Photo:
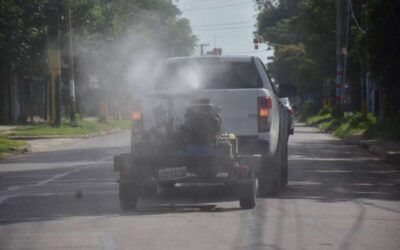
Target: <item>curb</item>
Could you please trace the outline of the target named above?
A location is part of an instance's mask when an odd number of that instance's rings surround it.
[[[344,141],[350,144],[358,145],[361,148],[367,150],[372,153],[379,156],[384,157],[387,162],[392,163],[400,163],[400,153],[398,152],[394,152],[388,151],[381,147],[374,145],[371,144],[367,142],[358,140],[351,138],[343,138]]]
[[[381,147],[372,144],[365,141],[362,141],[354,138],[348,137],[341,138],[334,136],[331,132],[325,131],[319,128],[318,125],[314,125],[303,123],[307,126],[313,127],[324,133],[327,133],[335,137],[342,140],[346,143],[356,145],[363,149],[368,151],[376,155],[384,158],[386,162],[390,163],[391,164],[398,164],[400,167],[400,152],[388,151]]]
[[[7,136],[8,139],[17,140],[29,140],[48,139],[63,139],[67,138],[68,139],[80,139],[78,138],[85,139],[95,137],[108,135],[111,134],[120,133],[129,130],[119,129],[113,129],[113,130],[83,135],[71,136],[61,136],[57,135],[53,136]]]

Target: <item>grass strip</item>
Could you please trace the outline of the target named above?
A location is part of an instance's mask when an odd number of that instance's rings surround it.
[[[82,119],[77,126],[73,126],[66,122],[63,122],[60,127],[53,127],[47,124],[41,124],[28,126],[24,126],[16,128],[10,131],[7,135],[10,136],[35,136],[52,137],[61,136],[76,137],[95,134],[108,131],[115,129],[129,129],[130,125],[130,120],[117,120],[99,121],[95,119]]]
[[[400,119],[394,118],[387,119],[383,122],[378,122],[376,118],[373,114],[368,114],[365,118],[361,113],[357,112],[355,113],[345,113],[344,117],[338,118],[334,117],[330,114],[320,114],[309,117],[306,121],[306,125],[316,126],[323,131],[332,133],[339,138],[350,137],[359,137],[365,139],[377,139],[400,140]]]
[[[4,157],[6,154],[10,153],[17,152],[23,147],[27,145],[28,144],[24,141],[16,140],[10,140],[3,136],[0,136],[0,159]]]

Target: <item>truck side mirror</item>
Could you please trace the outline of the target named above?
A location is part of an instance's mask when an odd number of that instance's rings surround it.
[[[290,97],[297,95],[297,89],[294,85],[288,84],[279,84],[278,93],[279,98]]]

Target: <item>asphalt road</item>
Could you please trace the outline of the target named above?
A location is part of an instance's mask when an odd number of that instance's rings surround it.
[[[112,156],[129,150],[129,134],[117,134],[84,140],[75,145],[70,145],[62,149],[28,155],[20,158],[0,161],[0,249],[164,249],[368,249],[400,249],[400,167],[386,164],[383,160],[354,146],[349,145],[311,128],[298,125],[289,141],[289,186],[276,198],[258,199],[256,210],[240,210],[238,202],[228,202],[191,204],[150,200],[141,202],[137,212],[128,213],[119,211],[115,175],[112,171]],[[76,196],[77,190],[82,193],[81,199]]]

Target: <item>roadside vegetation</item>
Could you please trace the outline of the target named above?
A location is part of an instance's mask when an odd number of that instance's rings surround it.
[[[129,129],[130,125],[130,121],[125,119],[123,120],[109,119],[111,120],[101,120],[93,118],[94,119],[82,119],[78,125],[73,126],[67,121],[63,122],[60,127],[53,127],[45,123],[36,125],[28,126],[23,126],[13,129],[7,134],[10,138],[14,137],[76,137],[99,134],[113,130],[120,129]]]
[[[8,153],[19,152],[25,148],[27,144],[26,142],[18,140],[11,140],[5,137],[0,135],[0,159],[4,158]]]
[[[94,136],[117,130],[126,130],[130,128],[130,120],[126,119],[107,119],[107,120],[95,118],[86,118],[79,121],[78,125],[73,125],[67,120],[63,121],[60,127],[52,127],[46,123],[42,123],[34,125],[24,126],[19,126],[0,135],[0,160],[10,154],[15,154],[28,151],[28,144],[25,140],[36,138],[74,137]]]
[[[350,113],[346,113],[341,117],[336,117],[331,114],[332,110],[328,107],[324,107],[318,114],[314,115],[299,117],[308,125],[316,126],[323,131],[330,132],[336,136],[342,138],[348,137],[364,139],[378,139],[400,140],[400,132],[398,129],[400,126],[400,120],[396,119],[387,119],[383,122],[378,122],[377,117],[369,112],[365,117],[360,112]]]
[[[399,122],[391,120],[392,117],[398,117],[400,112],[400,88],[398,87],[400,79],[399,68],[400,41],[399,30],[400,1],[391,0],[383,1],[379,0],[343,1],[321,0],[281,0],[277,1],[255,0],[258,6],[256,41],[274,48],[274,53],[268,65],[272,77],[279,83],[288,83],[296,85],[298,89],[299,105],[309,105],[307,111],[313,111],[307,115],[317,114],[326,102],[335,103],[337,58],[335,52],[338,46],[336,42],[337,28],[337,3],[346,3],[352,13],[347,20],[348,36],[346,47],[346,83],[347,89],[343,98],[347,100],[345,109],[353,111],[354,116],[343,118],[343,122],[353,119],[359,120],[357,112],[362,112],[368,124],[367,111],[367,97],[371,100],[376,97],[365,93],[374,93],[377,97],[374,102],[374,110],[379,116],[380,125],[376,124],[371,132],[384,133],[386,129],[390,129]],[[347,128],[344,124],[339,134],[346,134]],[[334,127],[341,122],[334,122],[330,125]],[[360,129],[364,130],[366,126],[360,125]],[[367,88],[367,78],[370,85]],[[342,108],[335,112],[341,112]]]

